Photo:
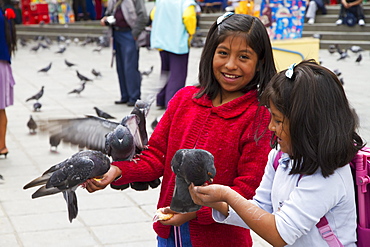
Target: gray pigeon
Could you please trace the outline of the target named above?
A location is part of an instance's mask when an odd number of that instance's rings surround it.
[[[49,71],[51,69],[52,63],[51,61],[50,64],[47,66],[37,71],[40,72],[45,72],[45,73]]]
[[[102,77],[101,72],[95,70],[95,69],[91,69],[93,70],[91,71],[93,75],[97,77],[101,77],[101,75]]]
[[[132,113],[124,117],[121,122],[110,120],[95,116],[88,116],[81,118],[68,119],[48,120],[48,122],[43,124],[41,130],[49,132],[50,136],[49,140],[54,142],[61,141],[79,146],[80,149],[85,148],[93,150],[97,150],[107,154],[114,160],[129,160],[146,148],[148,140],[146,129],[141,126],[144,122],[154,98],[151,98],[146,101],[139,101],[135,106]],[[140,184],[134,185],[133,189],[145,190],[148,189],[148,185],[155,189],[160,183],[159,179],[152,182],[145,182],[145,187]],[[131,141],[124,140],[121,138],[128,138],[129,132],[132,137],[134,149],[131,153],[132,147]],[[113,145],[116,138],[122,143],[126,143],[129,147],[122,145]],[[116,187],[115,189],[124,189],[128,186]],[[143,107],[139,111],[138,107]],[[136,182],[131,184],[136,184]]]
[[[29,133],[31,134],[35,134],[36,132],[37,127],[38,127],[36,122],[34,120],[31,114],[30,117],[30,118],[28,122],[27,121],[27,126],[29,129]]]
[[[80,94],[85,88],[85,86],[86,82],[84,81],[79,88],[77,88],[67,93],[70,94],[75,94],[80,95]]]
[[[92,108],[96,111],[96,114],[100,117],[107,119],[114,119],[116,118],[112,116],[106,112],[105,112],[100,109],[96,107]]]
[[[77,198],[75,192],[78,186],[85,182],[88,179],[93,178],[97,178],[105,174],[110,169],[110,161],[108,157],[101,152],[97,151],[87,150],[85,151],[81,151],[73,155],[69,158],[53,166],[42,174],[43,175],[35,179],[24,186],[23,189],[26,189],[37,186],[41,186],[36,192],[31,195],[33,199],[44,196],[51,195],[62,192],[67,204],[68,210],[69,220],[71,223],[73,219],[77,217],[78,211]]]
[[[209,152],[205,150],[199,149],[179,149],[175,154],[171,162],[171,167],[173,171],[176,175],[175,187],[173,197],[170,205],[170,209],[176,212],[183,213],[193,212],[198,210],[202,207],[194,203],[189,192],[188,187],[192,183],[196,186],[200,186],[207,182],[212,182],[212,180],[216,174],[216,170],[214,164],[214,159],[213,155]]]
[[[38,102],[35,102],[33,105],[34,111],[36,112],[41,110],[42,104]]]
[[[75,66],[76,64],[70,62],[65,59],[64,62],[65,60],[65,64],[69,67]]]
[[[34,95],[27,99],[26,98],[26,102],[30,101],[31,100],[35,100],[37,101],[43,96],[44,92],[44,86],[42,86],[40,91]]]
[[[149,70],[147,70],[140,72],[142,76],[145,75],[145,76],[149,76],[153,71],[154,66],[151,66]]]

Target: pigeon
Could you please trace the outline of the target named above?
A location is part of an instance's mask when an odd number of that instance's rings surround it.
[[[78,77],[81,81],[86,81],[84,82],[88,81],[92,81],[92,80],[83,75],[78,72],[78,70],[76,70],[76,73]]]
[[[51,69],[52,63],[51,61],[50,64],[47,66],[37,71],[40,72],[45,72],[45,73],[49,71]]]
[[[65,46],[61,46],[59,50],[54,53],[59,54],[63,54],[65,52],[66,48]]]
[[[40,47],[40,43],[39,43],[35,46],[31,47],[31,49],[29,50],[36,52],[38,51],[41,46]]]
[[[43,196],[52,195],[61,192],[66,200],[68,211],[68,217],[70,222],[77,217],[78,212],[77,197],[75,192],[79,185],[83,184],[87,179],[94,178],[98,178],[107,172],[110,167],[110,159],[104,154],[102,152],[90,150],[85,150],[72,155],[71,157],[51,167],[39,177],[33,180],[24,186],[23,189],[26,189],[37,186],[41,186],[37,191],[32,194],[32,199],[38,198]]]
[[[342,73],[337,69],[333,70],[333,71],[336,75],[337,76],[339,77]]]
[[[27,126],[29,129],[29,133],[32,134],[36,134],[37,124],[34,120],[31,114],[29,121],[27,122]]]
[[[88,115],[81,118],[66,119],[46,120],[49,122],[43,123],[41,131],[49,131],[50,139],[57,140],[79,146],[79,148],[85,148],[100,151],[112,157],[112,160],[131,160],[140,152],[146,148],[148,140],[146,129],[143,127],[150,107],[154,100],[154,96],[146,101],[138,101],[131,113],[126,116],[119,122],[95,116]],[[160,184],[160,180],[158,179],[148,182],[140,182],[130,183],[131,187],[136,190],[146,190],[148,187],[155,188]],[[118,138],[122,144],[123,141],[122,136],[127,137],[128,132],[133,138],[133,142],[128,149],[119,145],[113,145]],[[121,190],[126,189],[128,185],[115,187],[111,185],[112,188]],[[126,129],[122,130],[122,125]]]
[[[3,180],[5,179],[3,177],[0,173],[0,179]]]
[[[143,71],[141,73],[142,77],[144,74],[145,76],[149,76],[153,71],[154,66],[151,66],[149,70]]]
[[[357,53],[363,51],[363,50],[360,46],[354,45],[349,48],[353,53]]]
[[[33,104],[34,112],[40,111],[42,106],[42,104],[38,102],[36,102]]]
[[[30,101],[31,100],[35,100],[37,101],[43,96],[44,92],[44,86],[42,86],[40,91],[36,94],[27,99],[26,98],[26,102]]]
[[[80,94],[85,88],[85,86],[86,82],[84,81],[79,88],[73,90],[69,92],[68,93],[68,94],[72,94],[74,93],[78,95],[80,95]]]
[[[96,107],[92,108],[95,110],[97,115],[102,118],[109,119],[114,119],[116,118],[107,113],[103,111]]]
[[[23,47],[27,46],[27,42],[24,38],[20,38],[20,41],[19,41],[22,47]]]
[[[98,46],[98,47],[93,49],[93,52],[98,52],[99,54],[102,49],[102,46]]]
[[[348,57],[349,57],[348,52],[347,54],[347,50],[343,51],[340,53],[340,57],[336,60],[338,61],[341,60],[343,60]]]
[[[57,152],[57,148],[61,141],[61,140],[62,139],[57,136],[50,136],[49,141],[50,147],[50,151],[55,153]]]
[[[329,45],[328,50],[330,54],[334,54],[337,50],[336,46],[334,45]]]
[[[50,49],[50,47],[48,45],[44,44],[41,42],[39,43],[42,48],[45,49]]]
[[[181,149],[176,152],[171,161],[171,165],[172,171],[176,174],[175,187],[172,200],[170,205],[170,209],[176,212],[183,213],[194,212],[200,209],[201,206],[194,203],[189,192],[188,187],[192,183],[196,186],[200,186],[207,182],[212,182],[216,174],[216,169],[214,165],[214,157],[210,152],[200,149]]]
[[[355,62],[359,64],[360,64],[360,63],[362,59],[362,54],[360,53],[356,59]]]
[[[102,76],[100,72],[95,70],[96,69],[92,69],[92,71],[91,71],[93,75],[97,77],[101,77]]]
[[[76,64],[69,62],[65,59],[65,64],[69,67],[75,66]]]

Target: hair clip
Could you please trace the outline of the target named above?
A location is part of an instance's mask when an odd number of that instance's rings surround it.
[[[292,78],[293,74],[293,70],[296,64],[297,63],[292,63],[294,64],[291,64],[288,68],[285,73],[285,76],[289,78],[290,79]]]
[[[221,16],[217,18],[217,25],[221,24],[224,20],[228,18],[234,14],[233,12],[227,12],[225,13]]]

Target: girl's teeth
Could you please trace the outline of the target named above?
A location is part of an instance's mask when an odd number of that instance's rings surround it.
[[[234,79],[235,78],[238,76],[231,75],[225,74],[224,73],[225,77]]]

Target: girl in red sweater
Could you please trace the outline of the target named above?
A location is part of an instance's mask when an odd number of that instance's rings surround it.
[[[168,107],[149,140],[149,148],[141,153],[138,162],[128,161],[113,162],[110,169],[101,181],[89,180],[86,187],[90,193],[105,188],[108,184],[120,185],[138,181],[150,181],[162,177],[161,191],[157,207],[161,208],[170,206],[175,184],[175,175],[171,169],[171,160],[178,149],[203,149],[212,152],[217,173],[213,182],[228,186],[250,200],[255,193],[255,189],[259,186],[267,159],[267,155],[271,149],[269,143],[271,135],[267,128],[270,118],[268,110],[259,105],[259,97],[268,82],[276,72],[270,41],[265,28],[258,18],[247,15],[226,13],[213,24],[209,31],[199,65],[199,86],[189,86],[179,90],[169,103]],[[199,211],[183,214],[175,214],[170,220],[154,222],[154,229],[158,235],[158,246],[176,246],[178,241],[184,246],[214,247],[221,246],[252,246],[252,240],[248,229],[217,223],[213,220],[211,208],[203,207]],[[170,210],[166,207],[165,214]]]

